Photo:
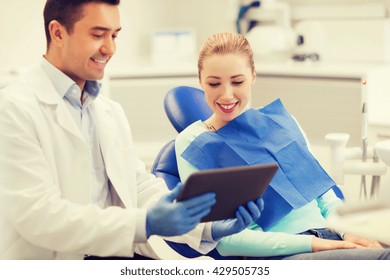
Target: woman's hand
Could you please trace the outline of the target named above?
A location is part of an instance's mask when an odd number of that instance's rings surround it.
[[[317,237],[313,237],[312,242],[312,252],[317,252],[329,250],[342,249],[350,249],[363,248],[363,246],[354,243],[349,241],[341,240],[332,240],[319,238]]]
[[[257,220],[261,216],[261,212],[264,208],[264,202],[262,198],[259,198],[255,201],[249,201],[246,206],[240,206],[236,212],[236,219],[230,219],[218,221],[214,221],[212,224],[212,236],[215,241],[217,241],[221,238],[225,236],[234,234],[239,232],[243,230],[252,222]]]
[[[359,236],[354,235],[349,233],[345,233],[343,237],[344,242],[345,241],[348,241],[366,248],[383,248],[383,247],[378,241],[374,240]]]

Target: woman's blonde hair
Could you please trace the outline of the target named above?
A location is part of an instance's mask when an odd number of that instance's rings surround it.
[[[205,59],[213,55],[239,54],[241,54],[247,57],[249,65],[252,71],[253,75],[255,75],[255,68],[252,49],[247,39],[242,35],[236,33],[230,32],[224,32],[220,33],[217,33],[209,37],[202,47],[199,54],[198,61],[198,76],[200,81],[202,75],[200,74],[203,69],[203,64]]]

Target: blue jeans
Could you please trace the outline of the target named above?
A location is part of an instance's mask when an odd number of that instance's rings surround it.
[[[304,232],[298,234],[309,235],[313,235],[319,238],[333,240],[342,240],[341,236],[337,233],[330,230],[331,229],[323,228],[320,228],[316,229],[311,229]]]

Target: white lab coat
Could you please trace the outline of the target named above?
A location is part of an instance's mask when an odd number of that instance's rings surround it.
[[[91,160],[89,148],[66,106],[41,68],[37,66],[28,72],[22,80],[0,91],[0,248],[0,259],[82,259],[85,254],[104,256],[132,256],[134,252],[142,253],[155,258],[164,258],[164,253],[158,252],[159,248],[152,248],[149,243],[135,243],[135,230],[137,222],[144,226],[146,211],[146,205],[157,200],[166,190],[164,182],[145,172],[144,166],[137,158],[134,150],[130,128],[124,113],[120,105],[102,96],[98,97],[94,102],[97,129],[107,173],[113,186],[111,191],[113,207],[103,210],[90,203],[91,171]],[[188,244],[195,249],[199,248],[204,225],[199,225],[188,235],[172,238]]]

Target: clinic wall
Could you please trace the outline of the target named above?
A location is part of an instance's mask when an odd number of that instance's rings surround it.
[[[283,0],[281,1],[287,2],[292,5],[311,4],[315,5],[320,4],[332,4],[330,5],[339,4],[356,4],[377,3],[382,3],[386,5],[388,7],[390,7],[390,1],[388,0]],[[273,0],[262,0],[265,1],[275,1]]]
[[[0,20],[0,70],[12,70],[30,65],[34,62],[38,60],[45,51],[46,47],[42,11],[44,6],[45,0],[22,0],[12,1],[0,0],[0,9],[1,13]]]
[[[117,55],[111,60],[111,67],[125,67],[130,63],[135,63],[150,55],[151,36],[154,30],[163,28],[171,29],[190,28],[196,31],[199,46],[211,33],[224,30],[233,30],[232,16],[227,12],[236,0],[199,0],[195,1],[187,0],[121,0],[121,19],[123,28],[118,39]],[[23,68],[27,67],[38,60],[46,52],[46,42],[44,30],[42,11],[46,0],[22,0],[12,1],[0,0],[0,35],[0,72]]]
[[[213,33],[221,31],[235,31],[234,20],[237,12],[234,7],[240,0],[145,0],[122,0],[121,7],[121,13],[123,29],[118,40],[118,47],[117,54],[111,62],[111,67],[118,67],[123,68],[132,63],[138,64],[138,60],[149,57],[150,53],[151,39],[153,31],[160,28],[190,28],[195,30],[197,39],[197,49],[207,37]],[[42,12],[46,0],[22,0],[12,1],[0,0],[0,35],[0,71],[27,67],[38,60],[46,49]],[[287,0],[290,4],[295,5],[304,4],[371,3],[375,0]],[[390,0],[376,1],[384,4],[390,9]]]
[[[144,62],[150,57],[153,31],[163,29],[170,30],[183,29],[189,29],[195,32],[197,45],[196,48],[200,48],[201,43],[205,41],[207,37],[216,32],[225,31],[234,31],[235,5],[237,5],[237,0],[198,0],[194,1],[190,0],[124,0],[121,4],[123,31],[122,29],[118,43],[118,51],[116,56],[112,61],[111,68],[126,68],[126,62],[138,64]]]
[[[0,72],[5,70],[8,71],[27,67],[38,60],[46,52],[46,42],[44,30],[43,15],[43,10],[46,0],[22,0],[12,1],[0,0],[0,9],[1,13],[0,20],[0,61]],[[171,26],[171,20],[173,17],[170,8],[174,1],[170,0],[122,0],[121,7],[121,17],[123,29],[118,40],[118,46],[117,57],[112,61],[114,65],[120,62],[124,64],[135,60],[141,55],[145,55],[148,51],[149,38],[153,29],[161,25],[166,25]]]

